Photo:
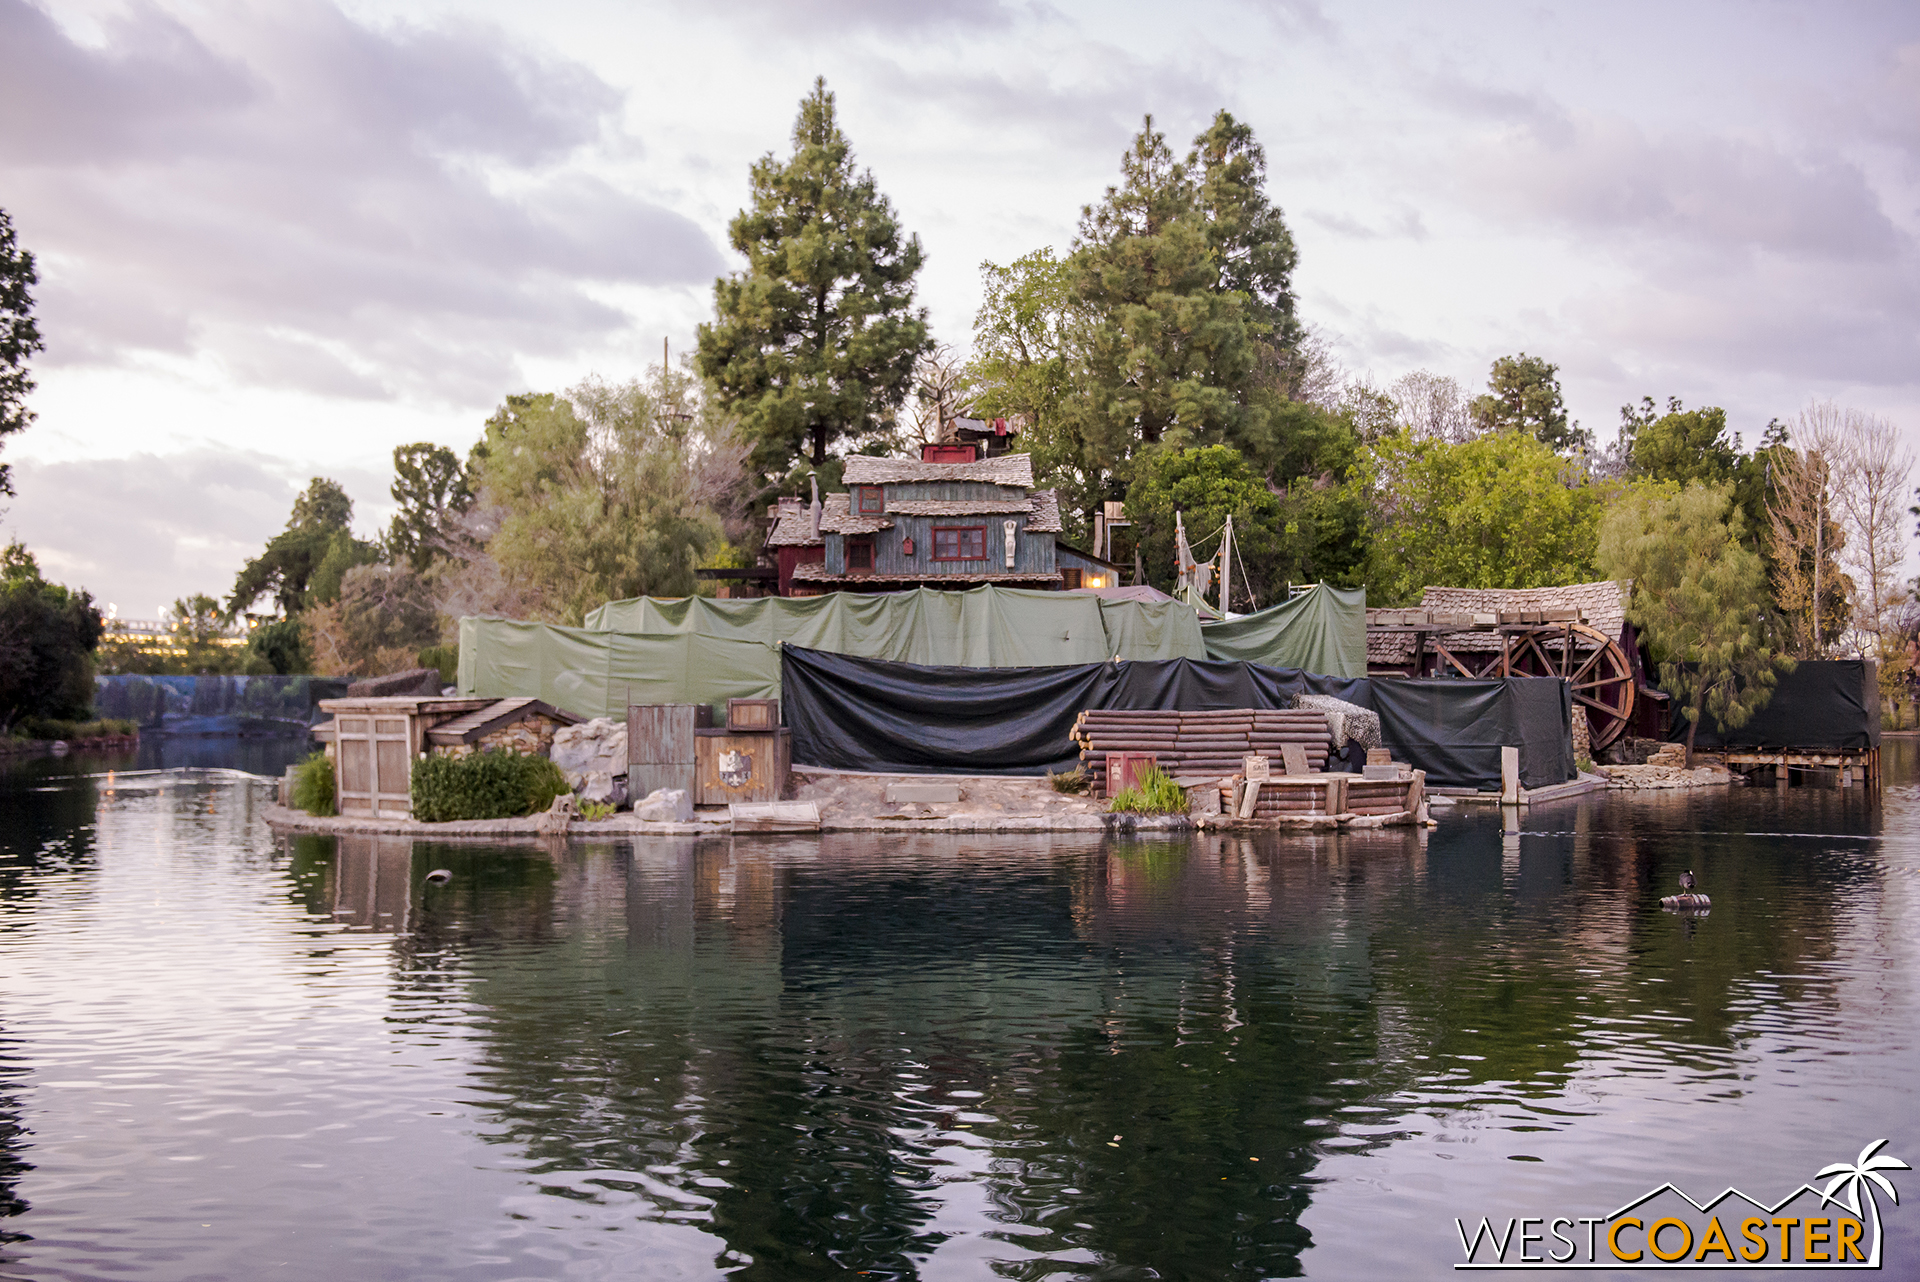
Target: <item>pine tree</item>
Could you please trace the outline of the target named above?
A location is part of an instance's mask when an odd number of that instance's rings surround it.
[[[752,204],[730,224],[730,244],[748,259],[746,271],[715,281],[716,320],[699,329],[696,367],[713,385],[754,446],[749,463],[763,476],[778,477],[808,452],[816,468],[827,462],[829,448],[842,439],[882,430],[910,390],[916,360],[931,348],[925,310],[913,307],[913,283],[923,260],[919,239],[903,233],[890,202],[879,192],[870,172],[856,171],[849,142],[837,123],[834,97],[820,78],[801,104],[789,159],[765,155],[751,170]]]
[[[27,427],[35,417],[24,402],[36,385],[27,372],[28,358],[45,347],[32,314],[32,288],[38,281],[34,254],[18,248],[12,222],[4,209],[0,209],[0,437],[15,433]],[[13,495],[9,464],[0,464],[0,494]]]

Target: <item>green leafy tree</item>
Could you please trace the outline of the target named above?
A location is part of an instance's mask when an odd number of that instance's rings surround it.
[[[1525,431],[1556,451],[1567,451],[1591,445],[1590,434],[1581,430],[1577,422],[1569,421],[1557,375],[1559,367],[1545,360],[1522,352],[1515,356],[1496,358],[1491,367],[1488,393],[1474,399],[1470,413],[1481,431]]]
[[[24,402],[36,385],[29,375],[27,363],[33,354],[45,348],[33,314],[32,288],[38,281],[34,254],[19,247],[12,223],[5,209],[0,209],[0,438],[24,430],[35,418]],[[0,463],[0,494],[13,495],[9,465]]]
[[[450,541],[458,537],[454,519],[468,511],[474,497],[465,466],[454,451],[427,441],[394,448],[395,479],[389,491],[399,507],[391,521],[383,550],[388,560],[408,563],[415,571],[423,571],[444,553]]]
[[[924,309],[913,308],[914,279],[923,260],[919,239],[903,233],[890,202],[879,192],[870,172],[856,171],[849,142],[837,123],[834,98],[820,78],[800,106],[790,158],[763,157],[751,170],[752,205],[730,223],[730,244],[748,260],[746,271],[715,281],[716,320],[699,328],[696,366],[740,420],[753,445],[752,466],[763,476],[778,478],[809,451],[815,469],[824,465],[835,442],[884,430],[910,390],[916,360],[932,347]]]
[[[1291,279],[1298,262],[1297,249],[1280,210],[1266,197],[1267,165],[1265,154],[1250,128],[1222,109],[1195,141],[1187,163],[1196,184],[1196,201],[1218,273],[1217,290],[1242,295],[1254,324],[1254,337],[1277,351],[1288,351],[1298,346],[1303,333],[1297,319]]]
[[[1269,601],[1279,584],[1273,574],[1282,559],[1283,504],[1238,452],[1223,445],[1195,448],[1154,450],[1141,455],[1127,497],[1127,510],[1150,581],[1164,590],[1171,590],[1177,577],[1176,512],[1182,516],[1191,543],[1202,560],[1212,552],[1214,538],[1232,515],[1238,556],[1233,564],[1235,604],[1240,605],[1241,578],[1254,603]]]
[[[295,501],[286,529],[269,542],[261,555],[248,561],[239,573],[227,604],[228,615],[236,617],[250,609],[261,596],[271,594],[282,611],[289,616],[298,614],[314,602],[334,600],[342,577],[350,567],[379,560],[378,545],[354,538],[349,527],[353,506],[341,486],[329,479],[316,477]]]
[[[15,540],[0,555],[0,725],[9,725],[25,715],[79,720],[89,717],[93,700],[93,656],[103,631],[103,620],[89,593],[46,582],[31,551]]]
[[[587,611],[608,600],[643,595],[691,595],[701,554],[720,545],[725,534],[718,506],[729,498],[720,479],[737,469],[739,454],[728,455],[728,442],[702,430],[702,420],[677,410],[658,385],[587,383],[563,397],[547,394],[513,396],[488,422],[482,448],[476,454],[483,501],[499,509],[498,526],[486,549],[502,571],[540,604],[535,611],[577,625]]]
[[[249,635],[247,647],[250,656],[269,672],[280,675],[310,674],[313,666],[305,645],[302,623],[295,617],[262,624]]]
[[[1372,527],[1367,583],[1371,594],[1387,605],[1416,601],[1425,585],[1516,589],[1594,579],[1600,515],[1617,487],[1584,481],[1577,468],[1533,436],[1520,431],[1495,432],[1458,443],[1416,438],[1404,429],[1367,447],[1356,462],[1352,483],[1370,507]]]
[[[229,645],[224,640],[232,619],[217,598],[200,593],[175,600],[169,612],[172,621],[169,631],[180,652],[170,667],[187,674],[227,674],[240,671],[248,656],[244,647]]]
[[[1639,488],[1613,507],[1603,523],[1598,554],[1607,577],[1634,582],[1627,614],[1660,659],[1661,685],[1674,697],[1688,723],[1687,764],[1691,766],[1695,737],[1704,711],[1727,731],[1744,726],[1770,699],[1778,671],[1790,671],[1795,662],[1774,646],[1777,625],[1768,608],[1766,571],[1759,555],[1743,544],[1743,517],[1732,501],[1732,486],[1694,483],[1677,492],[1671,484]]]

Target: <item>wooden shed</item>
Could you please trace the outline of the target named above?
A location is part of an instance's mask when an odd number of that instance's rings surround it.
[[[501,739],[531,719],[553,726],[576,723],[580,718],[530,698],[505,699],[445,696],[385,696],[321,700],[318,706],[334,719],[313,728],[315,737],[325,741],[335,762],[336,808],[342,815],[410,816],[411,763],[433,749],[458,753],[493,746],[519,746]],[[526,749],[544,752],[544,747],[529,743]],[[551,729],[544,736],[550,744]]]

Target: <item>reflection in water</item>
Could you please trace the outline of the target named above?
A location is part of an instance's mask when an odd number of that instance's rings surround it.
[[[99,1162],[160,1221],[216,1225],[157,1263],[130,1250],[113,1260],[129,1276],[212,1274],[279,1249],[297,1223],[335,1224],[324,1251],[292,1251],[275,1271],[313,1277],[714,1275],[738,1278],[1064,1276],[1203,1278],[1433,1274],[1453,1262],[1452,1215],[1611,1207],[1658,1178],[1718,1187],[1754,1168],[1798,1180],[1886,1130],[1904,1157],[1915,1151],[1912,964],[1915,799],[1896,787],[1882,808],[1864,790],[1588,798],[1520,813],[1455,812],[1436,830],[1113,842],[1037,837],[680,839],[540,848],[266,836],[237,785],[203,778],[140,791],[132,782],[0,795],[26,819],[1,868],[8,992],[89,984],[8,1014],[26,1144],[0,1173],[31,1236],[16,1252],[54,1272],[110,1248],[110,1220],[70,1193]],[[92,965],[143,930],[167,937],[181,975]],[[1689,866],[1716,901],[1711,918],[1674,919],[1656,901]],[[117,1062],[167,1058],[166,1099],[112,1088]],[[265,1070],[286,1083],[253,1105],[233,1102]],[[127,1141],[99,1151],[83,1138],[114,1116]],[[162,1022],[120,998],[192,1011]],[[220,1208],[244,1205],[255,1224],[237,1228]],[[1892,1251],[1915,1236],[1891,1218]],[[323,1172],[282,1186],[276,1171]]]

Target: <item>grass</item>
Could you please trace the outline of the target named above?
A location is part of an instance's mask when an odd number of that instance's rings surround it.
[[[1056,775],[1050,770],[1046,771],[1049,785],[1054,791],[1064,794],[1084,794],[1089,787],[1090,777],[1084,766],[1076,766],[1073,770]]]
[[[1188,801],[1185,789],[1156,766],[1149,765],[1136,775],[1133,784],[1116,794],[1109,803],[1108,811],[1146,814],[1187,814]]]
[[[607,819],[615,813],[616,807],[612,802],[583,802],[578,806],[582,818],[589,821],[595,821]]]

